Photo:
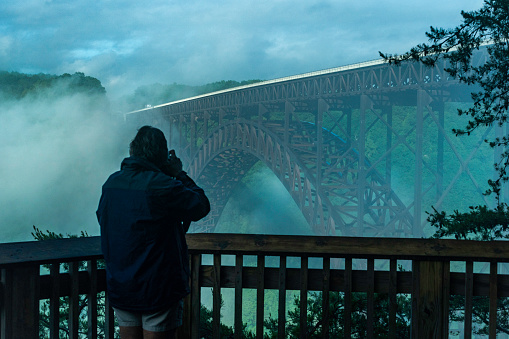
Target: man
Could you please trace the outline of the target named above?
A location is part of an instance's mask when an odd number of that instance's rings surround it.
[[[182,325],[183,299],[189,292],[189,263],[185,236],[191,221],[196,221],[206,216],[210,210],[209,201],[204,192],[182,169],[182,164],[172,149],[168,155],[167,142],[161,130],[147,125],[138,130],[137,134],[130,144],[130,156],[122,161],[121,170],[111,175],[103,186],[97,214],[101,230],[101,244],[106,263],[106,271],[108,296],[120,326],[120,335],[122,339],[139,338],[174,338],[177,326]]]

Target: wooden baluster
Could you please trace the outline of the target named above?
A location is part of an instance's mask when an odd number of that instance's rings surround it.
[[[370,258],[371,259],[367,259],[367,288],[368,286],[367,293],[367,334],[367,338],[374,338],[374,259]]]
[[[59,326],[60,292],[60,263],[50,265],[51,288],[51,292],[49,310],[50,314],[49,325],[50,339],[59,339]]]
[[[279,275],[279,291],[278,314],[278,338],[282,339],[286,338],[286,287],[287,260],[287,256],[280,256]]]
[[[489,290],[489,339],[496,339],[497,313],[497,296],[498,292],[497,279],[497,268],[498,262],[490,262]]]
[[[323,277],[322,300],[322,338],[329,338],[329,333],[330,311],[330,257],[327,256],[323,258]]]
[[[396,339],[396,331],[397,329],[396,324],[397,302],[397,259],[390,259],[389,285],[389,339]]]
[[[441,322],[443,325],[441,335],[444,339],[449,337],[449,304],[451,292],[450,269],[450,261],[443,262],[442,284],[441,317]]]
[[[88,260],[87,263],[87,272],[89,277],[90,285],[90,289],[88,293],[88,303],[87,307],[88,319],[88,339],[96,339],[98,334],[97,328],[98,324],[97,299],[98,290],[97,281],[97,260]]]
[[[468,339],[472,338],[472,328],[473,294],[473,261],[466,261],[465,285],[465,311],[464,334],[464,338]]]
[[[220,317],[221,299],[221,254],[214,254],[213,259],[213,308],[212,312],[213,324],[212,323],[213,331],[213,338],[218,339],[221,337]]]
[[[71,279],[71,293],[69,297],[69,318],[68,322],[69,330],[69,335],[70,339],[78,339],[79,335],[79,317],[80,313],[79,296],[79,276],[78,278],[79,270],[79,262],[70,262],[69,265],[69,271]]]
[[[261,339],[263,338],[264,320],[264,299],[265,277],[265,256],[259,254],[257,261],[257,269],[258,273],[257,286],[257,295],[256,318],[256,338]]]
[[[307,311],[308,289],[308,257],[301,257],[301,265],[300,288],[300,338],[307,338],[308,334],[307,319]]]
[[[199,277],[202,256],[199,254],[192,254],[191,279],[191,302],[192,308],[191,331],[191,339],[198,339],[199,335],[199,322],[200,316],[201,298],[201,294]]]
[[[191,338],[192,310],[192,275],[193,269],[192,256],[189,256],[189,264],[190,272],[189,281],[190,285],[191,293],[184,298],[183,305],[182,326],[178,327],[176,333],[176,338],[179,339],[186,338]]]
[[[414,260],[412,263],[412,285],[411,306],[412,310],[411,315],[411,339],[418,339],[419,331],[419,314],[418,310],[419,308],[418,301],[420,298],[419,284],[420,274],[420,267],[419,262]]]
[[[242,330],[243,326],[242,319],[242,305],[243,297],[242,299],[243,290],[243,286],[242,288],[243,282],[242,278],[243,268],[243,255],[236,255],[235,266],[235,299],[234,304],[235,302],[234,313],[234,335],[235,339],[241,339],[243,336]]]
[[[344,334],[345,338],[351,338],[351,324],[352,302],[352,258],[345,258],[345,267],[344,282],[345,286],[344,289],[344,322],[345,320],[344,329]]]
[[[114,339],[115,337],[115,328],[114,323],[115,325],[114,313],[113,309],[110,304],[109,301],[107,293],[105,293],[105,329],[104,327],[105,338],[110,339]]]
[[[192,302],[191,298],[192,299],[191,295],[188,295],[184,298],[183,303],[183,313],[182,326],[181,326],[177,328],[176,337],[177,339],[186,338],[191,338],[191,330],[192,312],[192,308],[191,304]]]

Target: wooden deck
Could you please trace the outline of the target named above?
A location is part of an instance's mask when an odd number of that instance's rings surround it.
[[[465,338],[472,338],[473,301],[476,296],[484,296],[489,304],[489,338],[497,337],[497,301],[509,297],[509,275],[500,273],[501,268],[509,259],[509,241],[484,242],[455,240],[332,237],[219,234],[187,234],[191,258],[191,294],[186,300],[184,324],[179,333],[179,338],[198,338],[202,287],[212,288],[213,338],[220,338],[221,289],[234,289],[233,301],[223,307],[234,308],[233,324],[236,338],[241,338],[243,290],[253,288],[256,292],[256,338],[262,338],[264,329],[264,300],[268,290],[278,291],[279,298],[277,314],[278,338],[286,338],[285,327],[288,312],[286,299],[287,291],[297,291],[300,299],[300,337],[306,339],[309,328],[306,320],[308,293],[314,290],[323,294],[321,333],[327,338],[329,319],[332,312],[328,303],[331,293],[340,292],[344,297],[344,322],[341,326],[346,339],[352,335],[352,295],[362,293],[366,299],[366,321],[365,338],[375,338],[381,335],[396,339],[397,296],[402,294],[411,295],[411,338],[447,338],[449,334],[449,300],[452,295],[464,296],[465,303],[463,328]],[[49,300],[47,326],[50,338],[58,338],[60,320],[58,315],[60,307],[68,307],[69,315],[67,326],[70,338],[96,337],[114,338],[113,314],[104,297],[105,273],[100,261],[102,257],[98,237],[0,244],[0,339],[17,338],[39,338],[40,300]],[[389,300],[387,308],[388,324],[382,333],[377,333],[375,325],[375,299],[378,294],[386,294]],[[80,333],[80,321],[87,321],[87,333]],[[483,263],[487,272],[474,270],[476,263]],[[256,265],[247,264],[247,257],[255,256]],[[451,272],[451,263],[465,268]],[[268,260],[279,263],[266,268]],[[206,256],[213,258],[207,263],[202,259]],[[407,266],[405,270],[397,269],[402,264]],[[63,263],[69,264],[62,270]],[[86,307],[82,306],[86,297]]]

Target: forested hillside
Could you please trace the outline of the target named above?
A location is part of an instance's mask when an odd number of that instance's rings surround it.
[[[50,90],[51,94],[56,97],[79,93],[94,95],[106,95],[106,90],[98,79],[88,76],[81,72],[77,72],[72,75],[67,73],[60,75],[40,74],[26,74],[15,72],[0,71],[0,99],[5,100],[19,100],[29,96],[38,96]],[[57,86],[58,90],[51,90],[56,88]]]

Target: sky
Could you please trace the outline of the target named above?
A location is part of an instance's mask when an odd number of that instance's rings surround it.
[[[425,32],[431,25],[445,28],[457,26],[461,19],[460,12],[479,9],[484,2],[480,0],[376,0],[350,1],[342,0],[319,1],[301,0],[191,0],[183,1],[161,0],[95,0],[2,0],[0,4],[0,70],[34,73],[58,74],[80,72],[98,78],[113,99],[131,93],[138,87],[155,83],[197,85],[223,80],[271,79],[357,63],[380,58],[377,52],[401,53],[418,43],[425,41]]]
[[[430,26],[453,27],[461,22],[461,10],[476,10],[482,6],[482,0],[345,1],[259,0],[212,1],[196,0],[179,1],[99,0],[0,0],[0,71],[56,74],[82,72],[101,81],[113,105],[140,86],[156,83],[198,85],[223,80],[273,79],[377,59],[379,52],[400,53],[425,40],[425,32]],[[109,174],[117,170],[123,157],[128,156],[128,144],[136,132],[118,129],[111,117],[93,105],[95,99],[80,95],[60,97],[48,93],[38,97],[28,97],[16,102],[0,97],[0,242],[33,240],[30,234],[32,226],[65,234],[78,234],[83,229],[90,235],[99,235],[95,212],[103,184]],[[59,84],[47,90],[56,94],[64,91],[65,84]]]

